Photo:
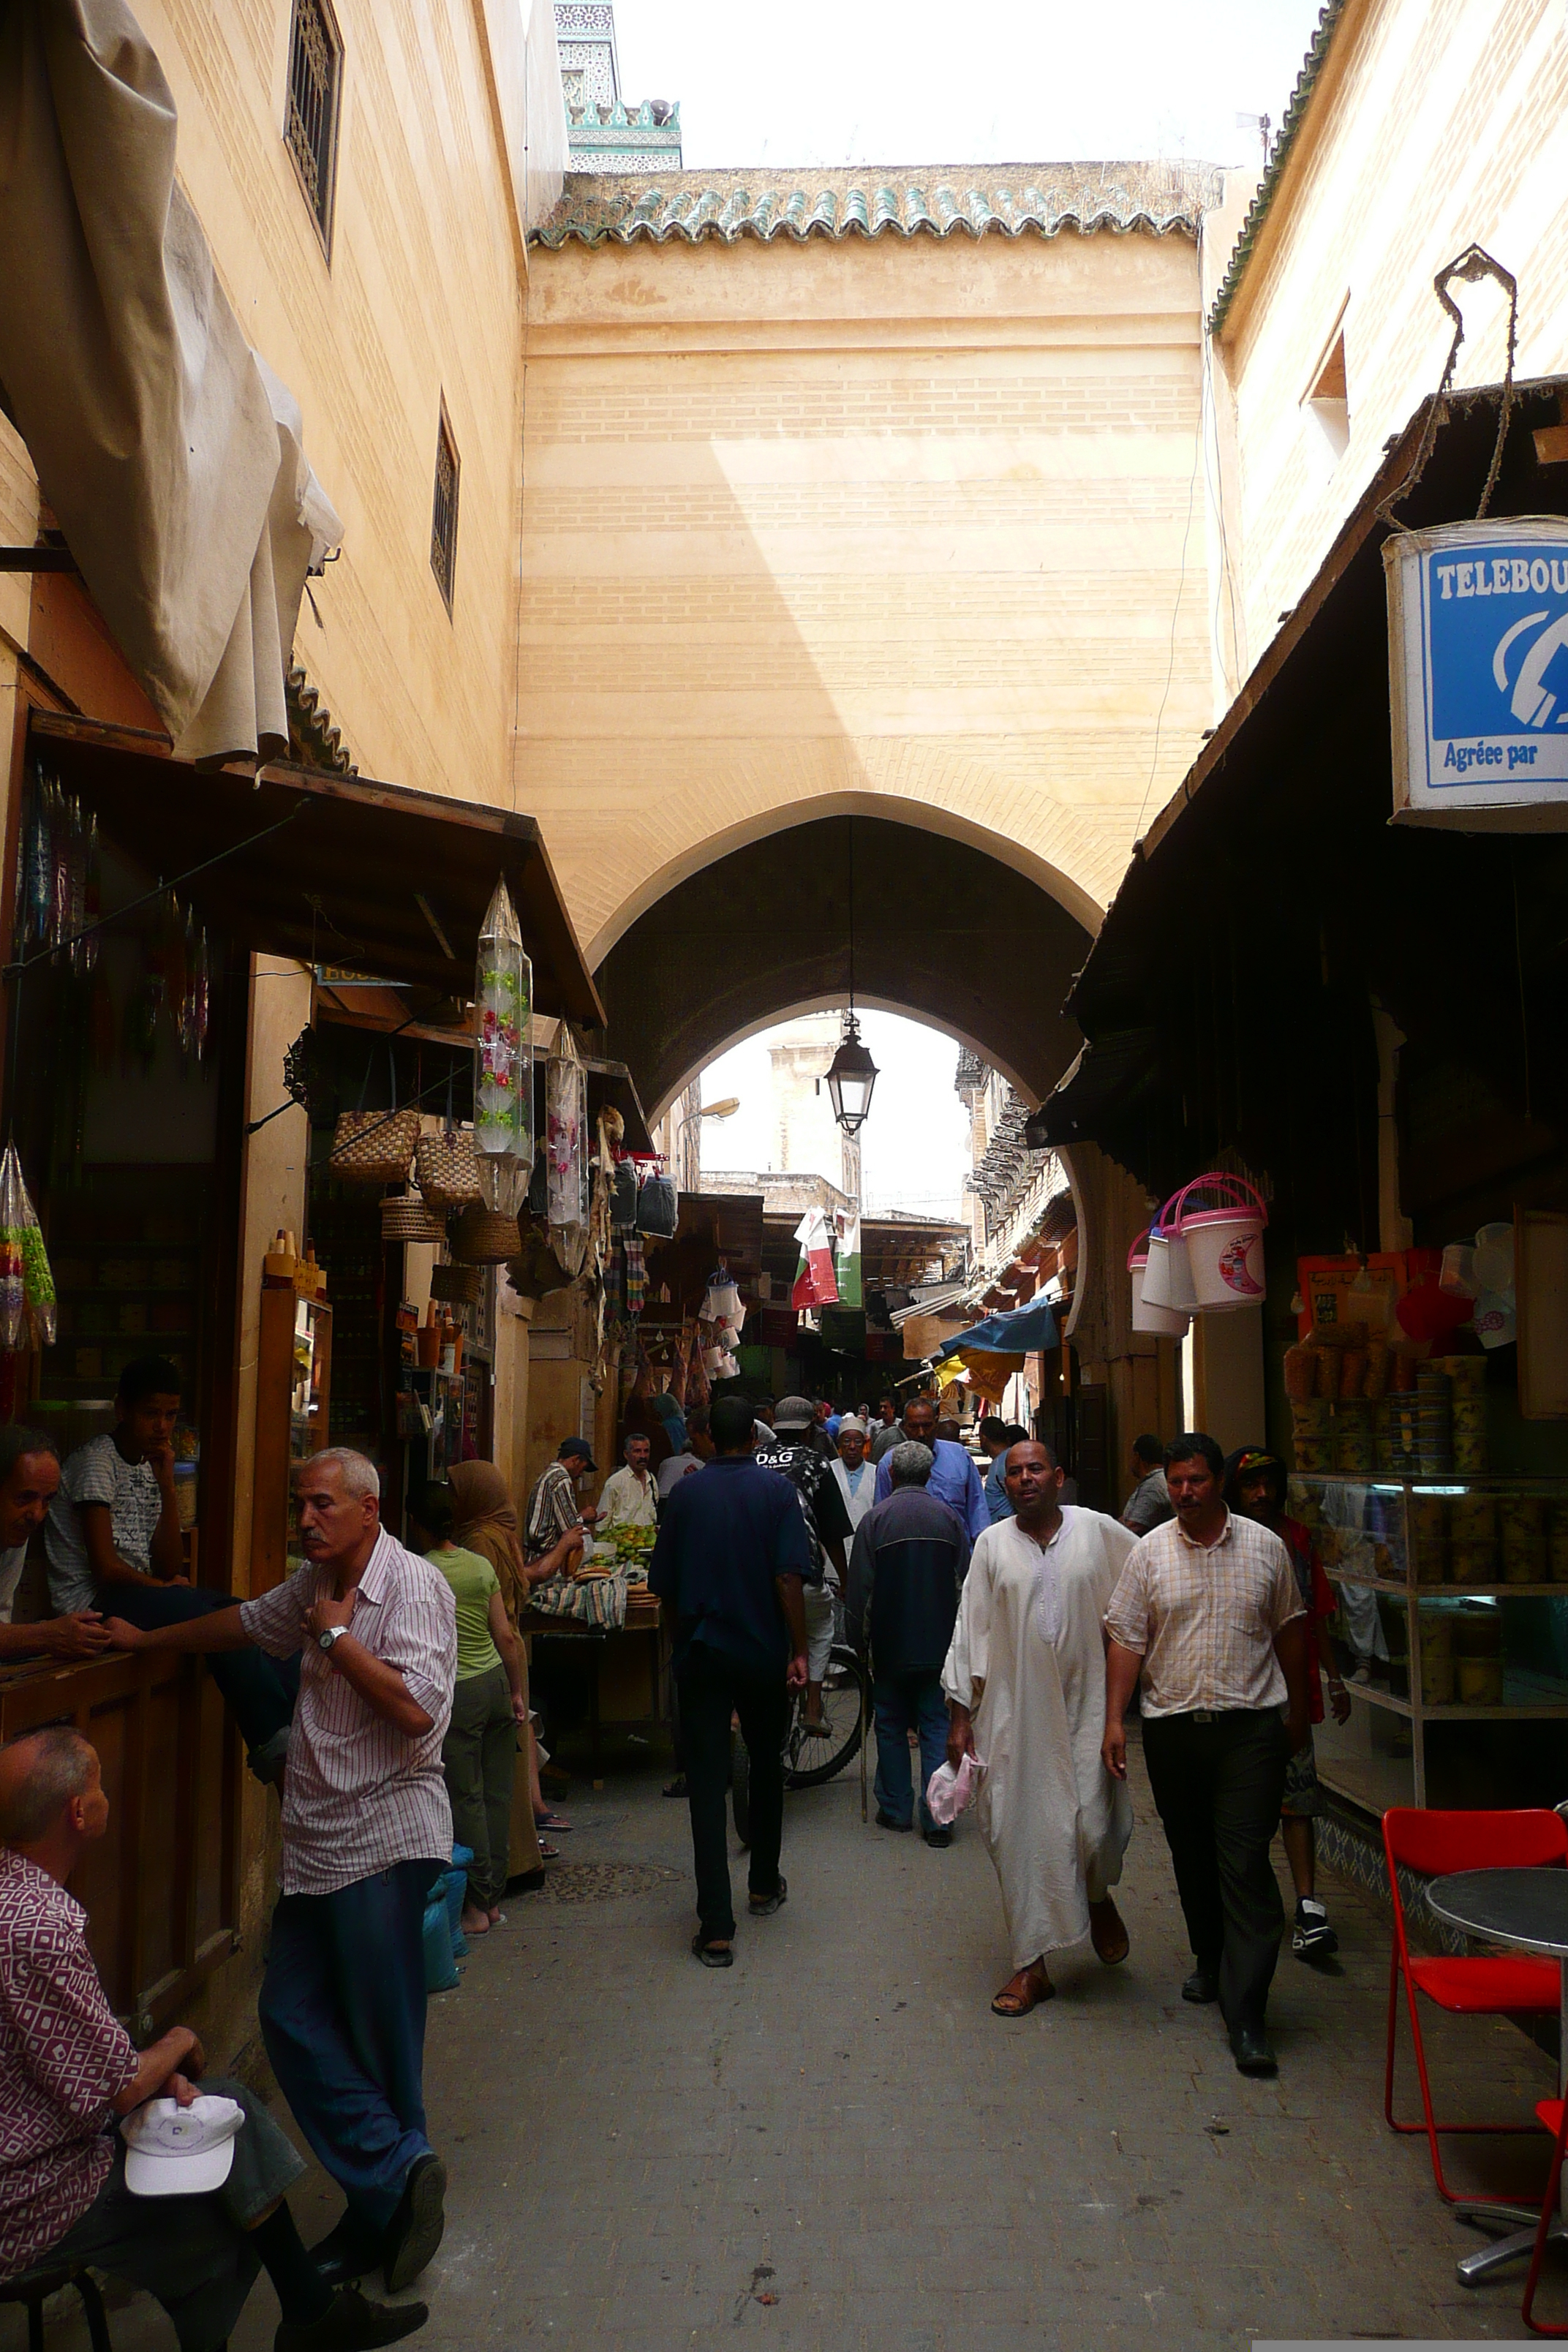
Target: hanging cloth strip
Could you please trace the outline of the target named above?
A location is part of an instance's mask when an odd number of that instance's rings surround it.
[[[624,1249],[626,1313],[632,1318],[639,1317],[646,1302],[647,1284],[644,1246],[640,1236],[632,1234],[625,1239]]]

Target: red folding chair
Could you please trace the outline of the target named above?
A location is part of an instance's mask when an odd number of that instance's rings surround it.
[[[1556,2337],[1568,2336],[1568,2326],[1538,2322],[1531,2315],[1545,2252],[1558,2214],[1560,2183],[1568,2136],[1568,2100],[1544,2100],[1537,2104],[1536,2114],[1540,2123],[1554,2136],[1553,2155],[1521,2305],[1521,2316],[1527,2326],[1539,2335]]]
[[[1399,1864],[1429,1876],[1480,1868],[1537,1867],[1568,1861],[1568,1826],[1556,1812],[1544,1809],[1500,1811],[1391,1809],[1383,1817],[1383,1831],[1394,1919],[1385,2074],[1385,2118],[1392,2129],[1405,2134],[1426,2133],[1437,2192],[1451,2205],[1479,2207],[1491,2200],[1462,2197],[1446,2183],[1439,2137],[1511,2135],[1534,2131],[1534,2123],[1439,2123],[1435,2116],[1416,1996],[1418,1992],[1449,2013],[1473,2015],[1530,2012],[1555,2015],[1560,2008],[1561,1977],[1556,1962],[1531,1956],[1416,1958],[1409,1951],[1398,1872]],[[1403,1976],[1425,2120],[1401,2122],[1394,2113],[1394,2083],[1399,1987]]]

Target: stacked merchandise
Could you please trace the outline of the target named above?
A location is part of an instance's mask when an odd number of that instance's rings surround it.
[[[1421,1360],[1418,1344],[1348,1322],[1314,1326],[1284,1353],[1284,1381],[1291,1409],[1296,1469],[1305,1474],[1426,1478],[1484,1475],[1488,1465],[1486,1402],[1487,1359],[1479,1353]]]

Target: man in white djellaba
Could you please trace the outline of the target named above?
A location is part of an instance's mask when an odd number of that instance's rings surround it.
[[[1128,1791],[1107,1773],[1100,1756],[1105,1686],[1102,1617],[1134,1538],[1113,1518],[1059,1501],[1064,1475],[1046,1444],[1016,1441],[1008,1454],[1005,1482],[1015,1516],[986,1528],[975,1542],[942,1682],[950,1706],[949,1761],[956,1768],[968,1752],[985,1764],[977,1805],[978,1827],[998,1873],[1015,1973],[991,2003],[999,2017],[1020,2018],[1055,1993],[1047,1958],[1089,1937],[1106,1966],[1126,1959],[1130,1940],[1110,1891],[1119,1880],[1132,1819]]]

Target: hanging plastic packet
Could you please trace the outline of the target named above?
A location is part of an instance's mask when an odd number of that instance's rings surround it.
[[[28,1344],[40,1348],[53,1345],[56,1338],[56,1291],[42,1233],[22,1171],[15,1144],[8,1144],[0,1161],[0,1349],[11,1353]]]
[[[485,1205],[504,1215],[515,1214],[533,1162],[531,1013],[531,969],[505,878],[499,879],[481,929],[477,957],[474,1139]]]
[[[546,1215],[563,1263],[575,1273],[585,1249],[589,1208],[589,1160],[587,1126],[586,1074],[567,1022],[562,1020],[545,1073],[546,1129]]]

